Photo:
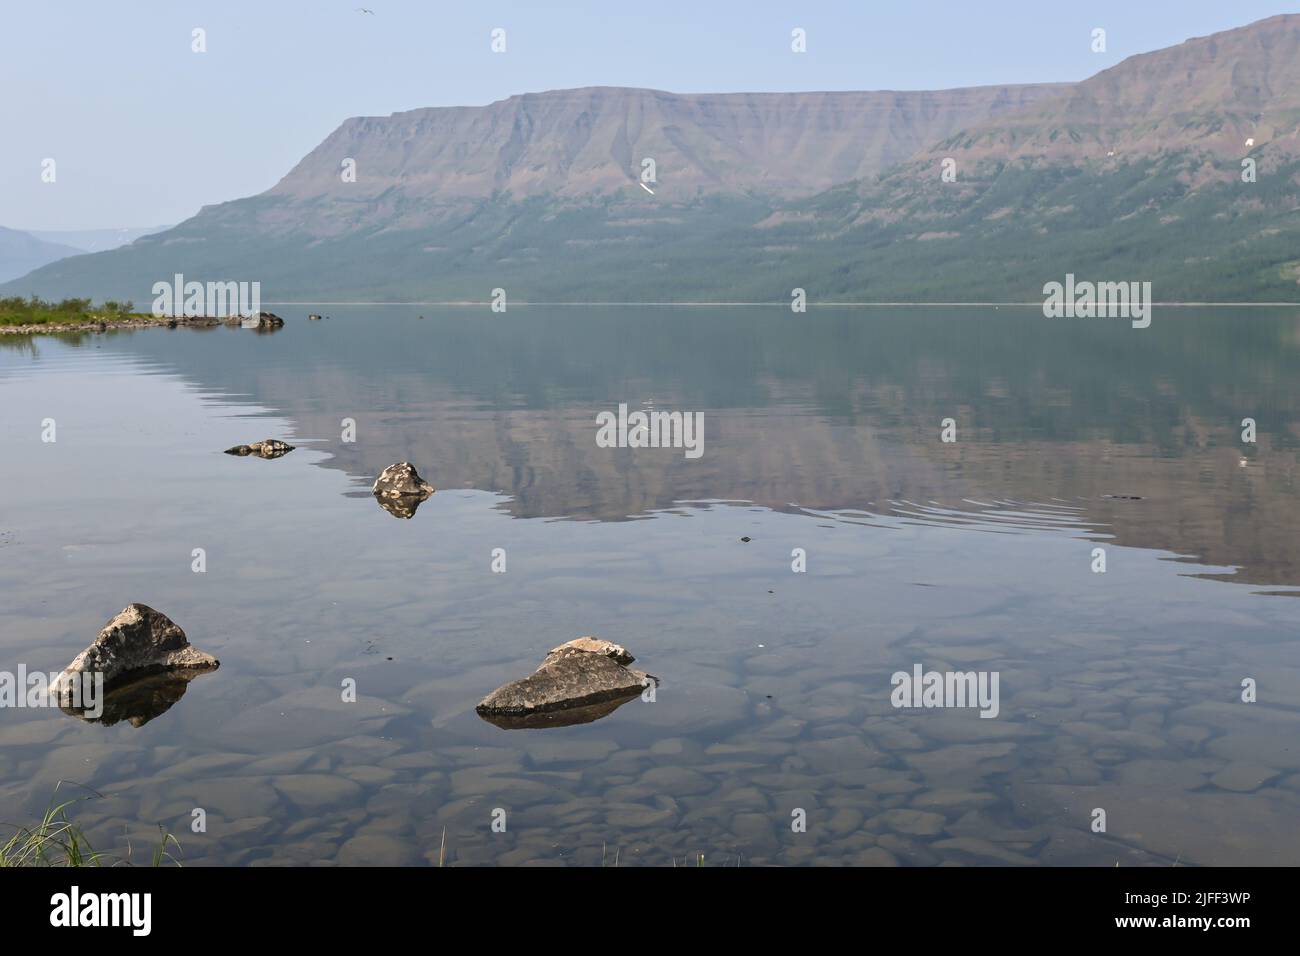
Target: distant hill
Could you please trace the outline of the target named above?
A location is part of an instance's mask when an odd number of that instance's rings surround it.
[[[83,252],[96,252],[110,250],[130,243],[143,236],[165,231],[172,228],[169,224],[145,227],[128,227],[104,229],[47,231],[43,230],[29,230],[30,234],[45,241],[68,245]]]
[[[482,107],[432,109],[346,121],[268,192],[211,207],[174,228],[110,252],[56,262],[2,288],[8,292],[147,299],[152,283],[180,272],[193,279],[261,281],[263,299],[484,300],[498,286],[516,300],[779,300],[801,286],[813,301],[1040,300],[1042,285],[1069,272],[1101,279],[1151,279],[1157,299],[1296,301],[1300,284],[1300,16],[1281,16],[1129,59],[1080,83],[904,93],[696,94],[605,88],[527,94]],[[637,183],[643,157],[655,159],[656,179],[647,192]],[[356,163],[356,183],[340,176],[346,159]],[[1253,161],[1255,182],[1243,182],[1243,160]]]
[[[0,282],[19,277],[45,264],[73,255],[79,254],[80,250],[67,245],[42,240],[29,233],[0,227]]]

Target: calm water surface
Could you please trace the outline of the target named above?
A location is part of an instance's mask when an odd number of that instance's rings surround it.
[[[105,725],[46,710],[0,709],[0,821],[31,822],[63,779],[102,793],[76,811],[101,850],[148,842],[160,822],[181,837],[186,864],[436,864],[444,834],[451,864],[625,864],[886,864],[1300,864],[1300,811],[1300,312],[1160,309],[1147,331],[1109,320],[1049,321],[1033,310],[828,310],[515,307],[498,316],[484,308],[278,306],[288,325],[272,336],[225,328],[0,340],[0,671],[62,669],[127,602],[156,606],[223,663],[158,712]],[[478,718],[473,705],[499,684],[532,671],[552,645],[586,633],[620,641],[661,681],[654,703],[634,700],[594,723],[544,730],[503,730]],[[1001,714],[892,708],[890,674],[914,667],[998,672]],[[704,453],[597,448],[595,415],[619,405],[704,413]],[[409,520],[394,519],[368,493],[376,473],[408,459],[440,490]],[[222,449],[272,436],[299,446],[279,461],[227,457]],[[1257,420],[1258,443],[1240,442],[1242,418]],[[1241,702],[1244,678],[1258,681],[1258,703]],[[1094,807],[1107,810],[1107,833],[1091,832]],[[207,811],[206,833],[190,832],[194,807]],[[957,442],[940,442],[942,419],[955,419]],[[494,548],[506,549],[507,573],[491,572]],[[40,441],[44,418],[57,421],[57,442]],[[794,548],[807,553],[807,573],[791,572]],[[490,830],[494,808],[506,810],[506,833]],[[193,549],[206,550],[207,572],[191,571]],[[791,832],[796,808],[807,812],[807,833]],[[1106,548],[1106,574],[1092,572],[1096,547]],[[356,442],[341,441],[343,419],[356,421]],[[357,702],[341,700],[345,679],[356,680]]]

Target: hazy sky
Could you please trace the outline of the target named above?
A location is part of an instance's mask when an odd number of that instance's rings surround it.
[[[1298,4],[1244,0],[987,0],[855,0],[786,2],[711,0],[452,2],[428,0],[1,0],[0,25],[0,225],[22,229],[66,229],[148,225],[181,221],[206,204],[252,195],[271,186],[344,119],[430,106],[484,104],[521,92],[592,85],[643,86],[679,92],[934,89],[981,84],[1080,80],[1128,56],[1299,8]],[[791,29],[807,30],[807,54],[790,52]],[[1094,27],[1107,29],[1108,52],[1090,51]],[[506,29],[507,53],[491,53],[490,32]],[[192,52],[192,29],[206,29],[207,53]],[[56,159],[56,182],[41,182],[42,160]]]

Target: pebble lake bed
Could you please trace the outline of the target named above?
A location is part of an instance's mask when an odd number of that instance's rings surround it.
[[[1046,319],[1038,310],[696,308],[359,306],[267,304],[286,324],[268,335],[224,326],[0,338],[0,671],[60,672],[130,602],[157,607],[221,666],[188,682],[147,719],[95,723],[50,708],[0,707],[0,822],[38,819],[62,780],[95,791],[74,812],[97,849],[149,846],[161,824],[181,842],[184,865],[1065,865],[1293,865],[1300,862],[1300,425],[1300,318],[1293,309],[1156,309],[1151,325]],[[551,649],[586,634],[624,645],[659,684],[582,723],[502,728],[474,711],[493,690],[533,672]],[[622,406],[699,414],[702,454],[598,444],[597,416]],[[998,708],[894,706],[894,675],[916,669],[997,674]],[[393,462],[410,462],[436,491],[401,512],[379,504],[370,485]],[[224,452],[265,438],[294,446],[275,459]],[[1242,419],[1257,421],[1257,441],[1242,443]]]

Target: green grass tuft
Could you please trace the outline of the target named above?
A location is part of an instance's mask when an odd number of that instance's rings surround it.
[[[126,857],[115,858],[93,848],[83,830],[69,819],[68,809],[78,803],[101,795],[92,791],[89,795],[79,796],[56,804],[53,799],[39,822],[31,827],[0,823],[0,827],[11,828],[15,831],[0,847],[0,868],[19,867],[87,867],[132,865],[132,848],[128,839]],[[159,823],[160,842],[151,855],[151,865],[156,867],[166,865],[181,866],[180,861],[172,854],[171,847],[182,853],[180,842]],[[63,781],[54,788],[56,795]]]

